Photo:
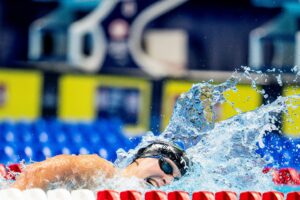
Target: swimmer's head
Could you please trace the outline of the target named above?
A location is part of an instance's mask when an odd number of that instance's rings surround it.
[[[130,165],[134,168],[132,174],[137,177],[143,179],[147,182],[157,187],[169,184],[175,179],[182,177],[186,173],[189,166],[189,160],[186,155],[184,151],[179,147],[178,147],[173,144],[165,142],[159,141],[155,141],[145,147],[141,148],[137,153],[134,160],[133,165],[134,166]]]
[[[178,168],[182,176],[186,173],[189,166],[189,160],[186,155],[185,151],[183,150],[179,147],[173,144],[165,142],[160,141],[156,141],[143,148],[139,149],[139,150],[136,155],[135,159],[146,157],[157,156],[161,156],[165,158],[168,158],[175,163],[175,164]]]

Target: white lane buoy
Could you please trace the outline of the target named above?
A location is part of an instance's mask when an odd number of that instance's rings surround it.
[[[65,189],[56,189],[54,190],[49,190],[47,193],[48,200],[72,200],[70,192]]]
[[[24,200],[47,200],[47,196],[45,192],[41,189],[37,188],[32,188],[34,189],[28,189],[24,191],[23,190],[23,194]]]
[[[0,190],[0,199],[3,200],[18,200],[23,199],[23,197],[22,193],[19,189],[13,188],[8,188],[10,189],[6,189]]]
[[[93,192],[89,190],[85,189],[81,189],[79,190],[74,190],[71,192],[72,200],[94,200],[96,199]]]

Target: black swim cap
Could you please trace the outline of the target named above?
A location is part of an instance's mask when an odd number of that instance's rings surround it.
[[[160,141],[156,141],[143,148],[139,149],[139,150],[136,155],[135,160],[139,158],[150,156],[155,156],[159,155],[169,159],[173,161],[178,168],[181,173],[182,176],[186,173],[189,166],[189,160],[186,155],[185,151],[178,147],[173,144],[165,142]]]

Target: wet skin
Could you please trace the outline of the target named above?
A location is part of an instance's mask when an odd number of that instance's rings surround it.
[[[121,174],[118,173],[119,170],[114,167],[113,164],[104,159],[103,159],[96,155],[81,155],[77,156],[69,155],[59,155],[41,162],[38,162],[27,166],[12,185],[12,187],[22,190],[33,188],[41,188],[47,190],[49,184],[65,180],[76,179],[80,179],[81,182],[88,183],[91,181],[91,177],[96,177],[100,171],[107,180],[117,175],[125,177],[137,177],[156,187],[160,187],[172,183],[175,178],[180,178],[181,174],[174,162],[167,158],[163,158],[171,165],[173,173],[169,174],[164,173],[160,167],[159,163],[159,159],[153,158],[140,158],[123,169]],[[92,189],[93,183],[91,183],[91,187]]]
[[[170,184],[176,179],[180,178],[181,174],[178,168],[175,164],[174,162],[167,158],[164,158],[166,162],[167,162],[172,166],[173,170],[173,174],[167,174],[163,172],[159,165],[159,160],[155,158],[142,158],[138,159],[130,165],[125,170],[125,176],[134,176],[141,179],[145,180],[148,183],[156,187],[159,187]]]

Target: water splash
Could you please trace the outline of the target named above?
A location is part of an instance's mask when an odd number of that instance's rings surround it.
[[[254,111],[241,114],[227,120],[217,123],[213,129],[203,134],[201,139],[196,146],[189,148],[187,152],[191,159],[196,165],[185,179],[176,185],[171,186],[171,189],[177,189],[184,185],[185,190],[191,191],[204,190],[216,191],[221,190],[231,190],[239,192],[247,190],[266,191],[270,190],[275,187],[269,174],[262,174],[262,169],[268,162],[261,158],[254,152],[257,149],[256,142],[261,140],[263,135],[278,129],[274,124],[274,115],[280,113],[286,109],[286,103],[287,98],[279,98],[274,103],[263,106]],[[165,187],[169,189],[170,187]]]
[[[184,144],[186,148],[194,145],[198,142],[201,137],[201,133],[203,133],[212,130],[214,127],[216,118],[215,105],[224,101],[223,93],[229,89],[235,88],[237,82],[236,78],[232,77],[224,83],[219,85],[215,85],[208,83],[200,83],[196,84],[186,93],[181,94],[177,101],[169,124],[166,129],[161,135],[162,138],[165,138],[174,142],[180,142]]]
[[[249,190],[254,190],[262,192],[272,190],[276,187],[272,181],[271,174],[263,174],[262,170],[272,159],[261,158],[256,152],[257,148],[257,143],[262,148],[264,147],[263,136],[274,131],[280,131],[278,125],[280,122],[278,116],[287,112],[287,108],[293,106],[291,100],[300,99],[299,95],[284,97],[279,97],[273,102],[262,106],[256,110],[249,112],[239,114],[227,120],[215,123],[216,115],[214,110],[214,106],[225,101],[223,94],[226,90],[231,89],[238,92],[236,85],[240,79],[233,75],[229,80],[220,85],[214,85],[210,83],[203,83],[195,84],[188,92],[181,95],[176,103],[172,117],[168,126],[162,134],[156,137],[150,133],[146,135],[136,149],[129,152],[119,150],[119,155],[121,159],[117,159],[116,163],[123,167],[127,165],[126,161],[130,160],[139,148],[147,145],[151,142],[157,139],[183,143],[187,149],[188,156],[194,164],[189,172],[186,176],[170,185],[160,189],[167,191],[176,190],[184,190],[190,192],[201,190],[217,191],[220,190],[232,190],[238,192]],[[263,80],[268,77],[263,73],[251,71],[249,67],[243,67],[244,72],[243,77],[249,80],[253,89],[254,89],[265,98],[269,98],[264,89],[257,86],[257,81],[259,78]],[[278,85],[282,85],[282,76],[277,76]],[[252,78],[253,72],[257,76]]]

